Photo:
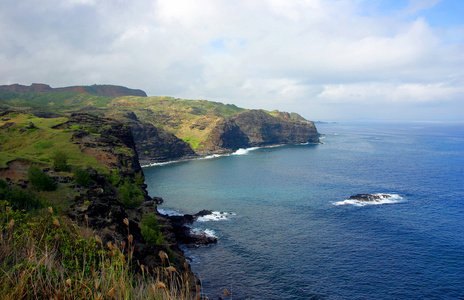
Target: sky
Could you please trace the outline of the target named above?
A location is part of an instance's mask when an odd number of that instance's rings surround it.
[[[464,121],[464,0],[196,0],[0,0],[0,84],[18,84],[46,83],[53,87],[100,84],[113,84],[143,90],[150,96],[169,96],[186,99],[205,99],[252,109],[278,110],[298,113],[310,120],[334,121],[353,120]]]

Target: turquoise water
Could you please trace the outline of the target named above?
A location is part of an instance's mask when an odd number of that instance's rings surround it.
[[[195,213],[202,209],[234,213],[221,221],[196,222],[193,226],[219,238],[218,244],[200,249],[186,249],[186,255],[192,258],[192,268],[202,281],[204,296],[219,298],[224,287],[232,292],[233,299],[452,299],[464,297],[464,124],[420,123],[394,124],[319,124],[318,132],[325,134],[321,145],[305,145],[255,149],[236,155],[168,164],[144,169],[150,195],[164,197],[165,203],[158,208],[186,213]],[[357,193],[387,193],[395,196],[390,203],[361,206],[342,202]]]

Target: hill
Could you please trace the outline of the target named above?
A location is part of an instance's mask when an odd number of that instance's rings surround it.
[[[99,294],[107,295],[116,294],[116,298],[147,298],[156,296],[162,299],[195,299],[197,281],[179,246],[179,233],[170,219],[158,213],[156,207],[163,199],[148,196],[130,127],[122,122],[89,114],[71,114],[65,117],[51,117],[43,118],[17,111],[0,111],[0,291],[6,299],[58,298],[80,299],[87,298],[104,299]],[[163,275],[167,269],[172,270],[169,275]]]
[[[72,91],[26,91],[10,88],[0,88],[0,106],[4,109],[19,109],[40,116],[65,116],[71,113],[86,113],[113,118],[129,125],[133,133],[140,162],[143,164],[215,154],[227,154],[242,148],[283,144],[315,143],[319,141],[318,134],[313,122],[306,120],[297,114],[273,111],[243,109],[234,105],[202,100],[188,100],[169,97],[146,97],[132,96],[110,97]]]
[[[101,96],[115,97],[124,96],[129,96],[129,95],[145,97],[147,96],[145,92],[141,90],[131,89],[125,87],[112,85],[103,85],[81,86],[76,86],[56,88],[52,88],[48,85],[35,83],[30,86],[26,86],[17,84],[9,85],[4,85],[0,86],[0,90],[20,93],[29,92],[75,92],[79,93],[96,95]]]

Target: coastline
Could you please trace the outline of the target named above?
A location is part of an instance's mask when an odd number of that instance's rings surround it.
[[[234,151],[231,151],[219,153],[212,153],[204,155],[192,156],[184,157],[177,159],[166,161],[161,161],[149,162],[145,160],[139,160],[141,167],[145,168],[157,166],[161,166],[176,163],[192,161],[197,160],[203,160],[216,158],[229,156],[234,155],[245,155],[254,150],[266,148],[273,148],[287,146],[292,145],[297,146],[308,145],[312,144],[315,145],[324,144],[321,142],[314,143],[306,142],[305,143],[295,144],[281,144],[261,146],[252,147],[244,148],[240,148]]]

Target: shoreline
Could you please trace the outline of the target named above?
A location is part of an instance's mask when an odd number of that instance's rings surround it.
[[[246,155],[251,151],[266,148],[274,148],[293,145],[294,146],[310,145],[315,145],[324,144],[321,142],[314,143],[306,142],[299,144],[278,144],[274,145],[258,146],[246,148],[240,148],[234,151],[219,153],[212,153],[205,155],[200,155],[192,157],[183,157],[178,159],[166,161],[162,161],[149,163],[144,161],[140,161],[141,168],[146,168],[150,167],[167,165],[170,164],[190,161],[210,159],[235,155]]]

